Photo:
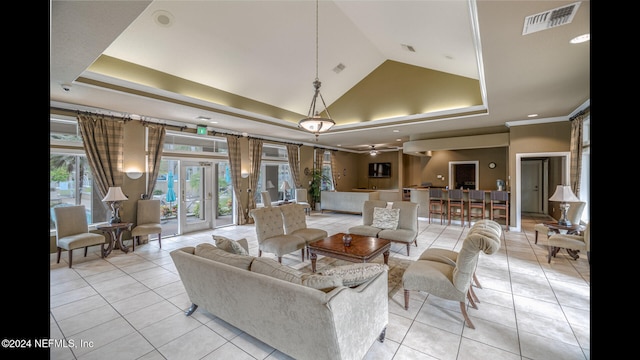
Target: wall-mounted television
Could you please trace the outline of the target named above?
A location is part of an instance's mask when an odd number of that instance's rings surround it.
[[[385,163],[369,163],[368,170],[368,177],[373,178],[386,178],[391,177],[391,165],[390,161]]]

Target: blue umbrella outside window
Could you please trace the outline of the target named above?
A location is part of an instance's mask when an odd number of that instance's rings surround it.
[[[171,171],[168,173],[167,180],[167,188],[166,201],[169,202],[169,208],[171,213],[173,213],[173,211],[172,202],[176,201],[176,194],[174,190],[174,177],[172,172]]]

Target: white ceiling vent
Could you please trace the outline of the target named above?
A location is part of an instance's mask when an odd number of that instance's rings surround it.
[[[571,23],[579,7],[580,1],[572,4],[529,16],[525,18],[522,36],[525,35],[544,30]]]

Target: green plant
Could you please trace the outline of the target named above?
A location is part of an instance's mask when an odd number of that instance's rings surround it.
[[[309,188],[309,196],[312,208],[315,207],[315,204],[321,201],[321,194],[322,186],[323,182],[327,182],[330,181],[329,177],[323,174],[321,169],[313,169],[310,174],[311,178],[311,182]]]

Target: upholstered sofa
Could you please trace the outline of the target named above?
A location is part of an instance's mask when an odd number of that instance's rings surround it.
[[[353,266],[383,266],[357,286],[346,281],[347,276],[336,275],[306,274],[281,264],[274,259],[229,253],[207,242],[193,247],[185,247],[171,251],[172,258],[192,305],[186,312],[186,316],[201,308],[265,343],[296,359],[325,359],[329,360],[344,359],[361,360],[376,340],[383,341],[388,320],[388,268],[380,264],[353,264]],[[246,242],[242,245],[246,250]]]
[[[368,192],[356,192],[334,191],[321,191],[321,212],[328,211],[361,214],[362,212],[364,202],[368,200],[380,200],[380,193],[376,191]]]

